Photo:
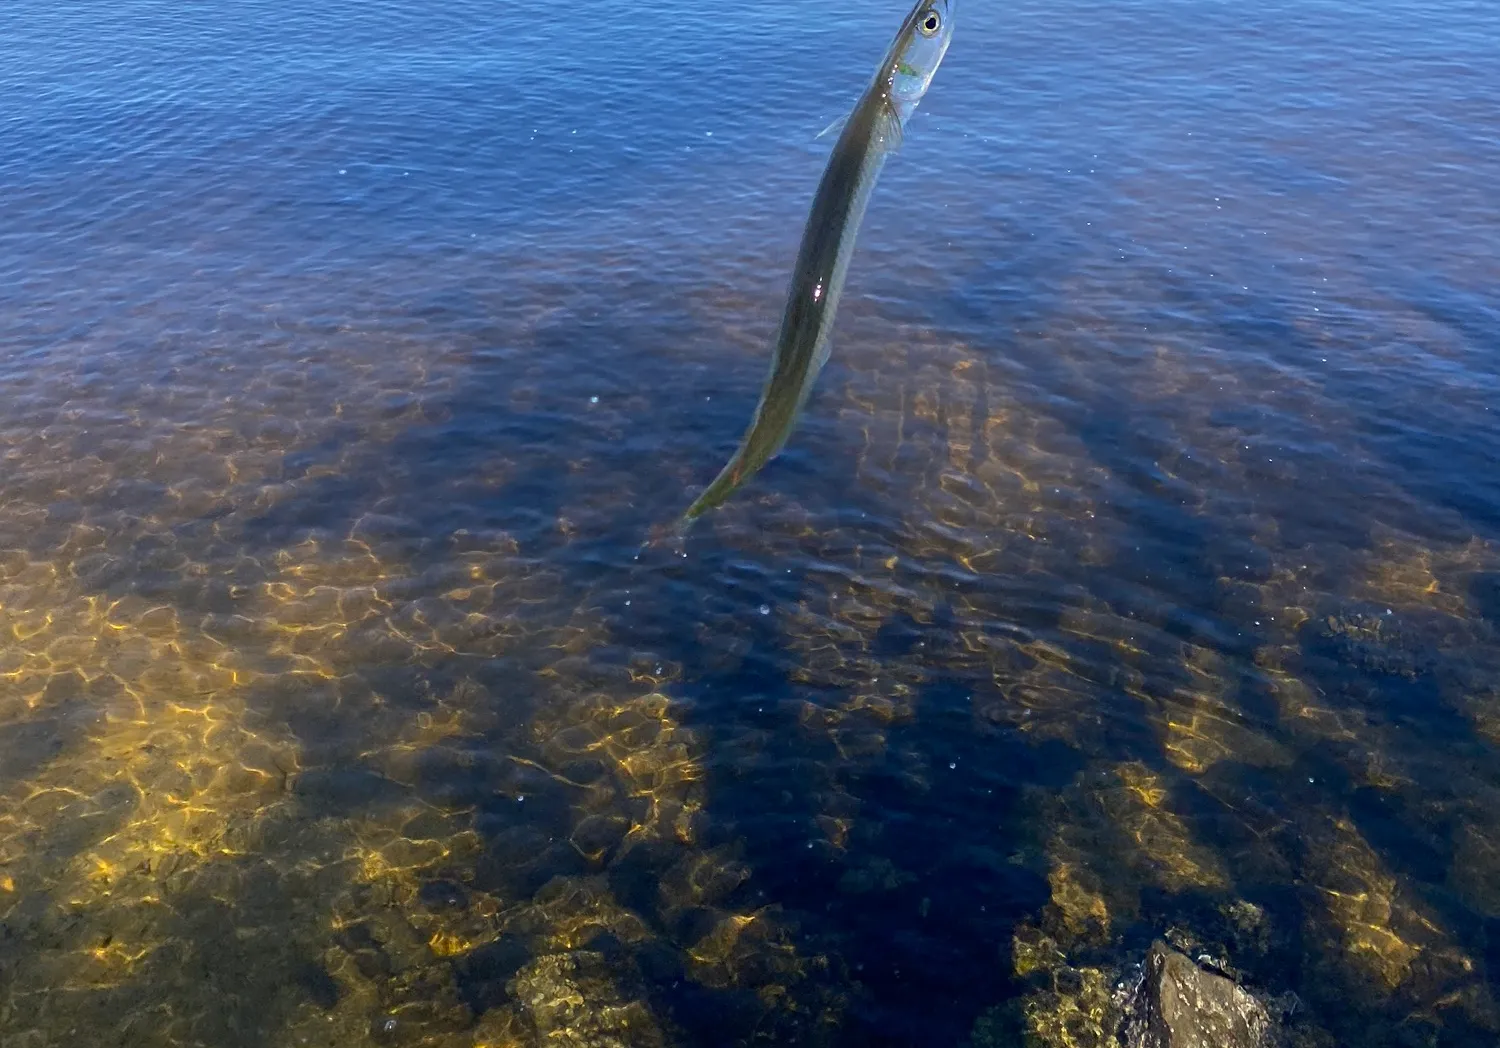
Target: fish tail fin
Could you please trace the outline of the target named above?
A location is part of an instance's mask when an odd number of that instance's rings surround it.
[[[811,366],[802,378],[801,388],[795,391],[795,399],[788,403],[785,398],[788,392],[784,388],[779,391],[774,380],[763,394],[750,427],[733,456],[704,491],[700,493],[681,518],[681,527],[685,527],[702,514],[720,505],[768,462],[781,453],[793,430],[796,417],[810,394],[815,377],[829,356],[827,339],[815,349]]]
[[[723,504],[754,470],[748,467],[742,448],[723,468],[714,480],[697,497],[683,514],[680,527],[684,529],[702,514]]]
[[[754,424],[731,459],[704,491],[700,493],[683,515],[680,526],[685,527],[702,514],[721,505],[752,476],[781,451],[789,435],[788,431],[781,432],[770,439],[765,418],[758,412]]]
[[[658,523],[650,526],[645,538],[638,547],[635,557],[638,561],[642,554],[655,550],[662,549],[685,555],[683,541],[686,532],[683,522],[679,520],[671,524]]]

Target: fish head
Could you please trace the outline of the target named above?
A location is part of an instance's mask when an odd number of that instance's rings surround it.
[[[903,117],[909,116],[926,92],[951,43],[955,0],[918,0],[896,37],[881,72],[888,85],[889,97]]]

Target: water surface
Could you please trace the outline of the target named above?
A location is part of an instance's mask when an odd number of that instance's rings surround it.
[[[1500,381],[1500,11],[1482,2],[968,2],[943,69],[877,192],[852,268],[831,362],[786,452],[677,550],[640,543],[684,508],[733,450],[754,405],[803,218],[830,142],[814,136],[854,100],[903,12],[888,4],[525,4],[9,2],[0,27],[0,1029],[15,1046],[992,1044],[1099,1045],[1112,991],[1156,935],[1209,954],[1270,994],[1294,994],[1301,1045],[1492,1046],[1500,1027]]]

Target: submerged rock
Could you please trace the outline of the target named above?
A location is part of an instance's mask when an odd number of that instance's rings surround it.
[[[646,990],[632,964],[611,964],[604,954],[587,949],[540,956],[521,970],[509,986],[535,1031],[539,1042],[558,1048],[664,1048],[667,1040],[648,1003]]]
[[[1230,979],[1199,966],[1188,956],[1159,941],[1152,946],[1145,963],[1142,979],[1130,1003],[1121,1038],[1128,1048],[1272,1048],[1276,1027],[1264,1003]]]

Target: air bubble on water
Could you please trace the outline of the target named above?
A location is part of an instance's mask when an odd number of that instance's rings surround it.
[[[953,761],[954,762],[950,762],[948,766],[950,770],[956,770],[957,762]]]
[[[760,614],[764,615],[768,615],[771,609],[770,609],[769,605],[763,604],[758,609]]]
[[[599,401],[599,397],[596,395],[590,397],[590,404],[597,404]]]
[[[628,607],[631,606],[631,600],[625,600],[624,605]]]

